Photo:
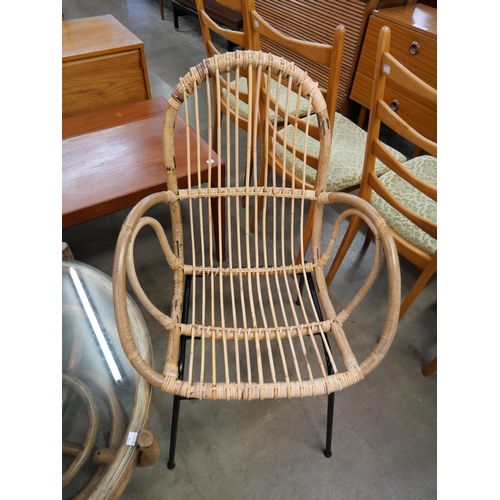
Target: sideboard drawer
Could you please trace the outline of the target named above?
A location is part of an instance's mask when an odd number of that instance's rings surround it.
[[[63,117],[73,116],[78,114],[100,110],[105,102],[107,107],[117,106],[143,100],[148,98],[140,52],[136,50],[118,53],[65,63],[62,67],[62,83]]]
[[[419,4],[385,9],[373,12],[370,18],[350,95],[351,99],[363,107],[358,124],[362,125],[366,110],[370,108],[377,47],[380,32],[383,26],[388,26],[391,31],[390,53],[408,69],[432,87],[437,89],[437,22],[436,9]],[[427,102],[418,102],[410,98],[404,89],[389,81],[383,100],[389,104],[397,99],[399,105],[398,114],[423,135],[435,141],[437,133],[437,107]]]
[[[370,19],[364,42],[363,49],[358,66],[358,71],[363,74],[373,78],[376,53],[378,42],[378,38],[382,27],[387,26],[391,29],[391,37],[390,52],[397,60],[410,69],[417,76],[436,89],[437,81],[436,75],[437,73],[436,65],[437,59],[437,40],[431,37],[372,15]],[[417,53],[413,54],[409,51],[415,48]]]
[[[151,94],[144,50],[144,43],[120,23],[110,15],[62,21],[62,118],[105,109],[151,98]]]

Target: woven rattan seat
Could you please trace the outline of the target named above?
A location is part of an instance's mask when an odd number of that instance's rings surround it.
[[[207,58],[182,78],[169,99],[164,124],[164,153],[168,191],[149,196],[132,209],[123,225],[117,244],[113,271],[115,312],[123,348],[135,369],[153,385],[177,397],[218,400],[243,400],[331,395],[360,381],[378,365],[389,349],[396,331],[400,302],[399,262],[396,248],[388,226],[369,203],[348,193],[329,193],[325,191],[331,135],[326,104],[317,84],[294,64],[274,55],[252,51],[237,51]],[[290,96],[292,91],[308,101],[308,119],[320,125],[320,150],[315,191],[288,183],[270,164],[267,185],[259,185],[256,168],[264,152],[259,140],[258,119],[270,130],[273,125],[267,116],[259,116],[259,109],[268,109],[269,83],[275,77]],[[342,311],[337,312],[330,298],[324,275],[342,220],[355,213],[366,221],[375,235],[376,251],[372,269],[361,289]],[[218,150],[225,163],[225,173],[205,184],[181,190],[177,188],[173,139],[175,120],[178,111],[210,146],[213,128],[218,128]],[[385,255],[389,294],[379,341],[371,352],[356,353],[342,327],[376,279],[383,255]],[[125,302],[127,278],[133,292],[141,304],[164,329],[166,351],[160,368],[154,367],[140,356],[130,329]],[[237,120],[213,111],[221,108],[222,92],[210,88],[222,82],[238,81],[240,71],[248,73],[249,116],[247,133],[241,130]],[[152,280],[141,280],[142,267],[134,262],[134,247],[141,244],[141,233],[156,234],[164,258]],[[322,219],[325,205],[334,203],[349,206],[326,237],[327,247],[322,250]],[[302,235],[312,201],[315,205],[312,238],[312,257],[307,260]],[[217,256],[212,221],[215,217],[221,224],[224,209],[227,221],[225,230],[227,245],[224,261],[221,239]],[[146,294],[152,285],[157,287],[163,273],[166,303],[153,304]],[[333,398],[329,397],[329,421],[326,454],[331,455],[331,418],[333,414]],[[178,411],[174,409],[170,467],[174,465],[173,457]],[[190,157],[193,176],[208,158]],[[166,222],[148,214],[161,209],[169,216]],[[263,202],[261,211],[253,210],[260,198]],[[290,116],[286,108],[283,115],[290,125]],[[296,263],[297,252],[303,254],[302,262]],[[276,134],[279,126],[274,119]]]

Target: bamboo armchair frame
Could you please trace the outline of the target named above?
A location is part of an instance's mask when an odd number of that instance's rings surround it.
[[[400,278],[397,251],[388,227],[369,203],[347,193],[328,193],[324,191],[331,138],[330,122],[325,101],[316,83],[292,63],[271,54],[253,51],[237,51],[206,59],[182,78],[169,99],[164,122],[164,152],[168,191],[149,196],[133,208],[123,225],[116,247],[113,274],[115,313],[121,341],[126,355],[138,373],[161,390],[181,398],[243,400],[329,395],[329,412],[326,455],[331,456],[331,420],[333,413],[333,394],[360,381],[378,366],[388,350],[396,332],[400,303]],[[315,191],[289,184],[276,173],[276,164],[271,164],[269,185],[259,186],[255,167],[250,179],[250,163],[257,163],[259,148],[259,105],[269,93],[271,74],[281,80],[289,98],[293,88],[309,102],[308,119],[319,121],[321,149]],[[355,213],[365,220],[375,234],[376,251],[372,269],[361,289],[340,313],[336,312],[329,295],[324,275],[342,220]],[[225,148],[226,182],[178,190],[175,167],[174,134],[175,119],[178,112],[186,113],[186,123],[195,127],[199,139],[207,122],[205,132],[210,148],[212,128],[218,128],[219,148]],[[386,317],[378,345],[363,359],[359,360],[342,325],[362,300],[376,279],[384,253],[389,287]],[[172,282],[169,315],[148,299],[134,262],[134,249],[141,230],[148,226],[153,229],[166,262],[165,267]],[[125,300],[127,278],[137,299],[168,333],[163,371],[158,371],[138,353],[131,333]],[[220,84],[222,72],[227,86],[242,70],[248,73],[250,115],[248,133],[241,135],[236,114],[236,123],[216,112],[223,106],[214,96],[223,97],[218,88],[214,93],[211,86]],[[228,261],[223,262],[222,255],[214,256],[214,240],[209,219],[220,216],[224,207],[227,215]],[[326,250],[321,250],[323,210],[326,204],[345,203],[352,208],[342,214],[333,228]],[[312,236],[312,262],[295,263],[296,253],[306,254],[302,237],[309,207],[315,204]],[[170,241],[160,223],[145,213],[158,204],[170,212],[172,234]],[[199,155],[188,162],[196,170],[206,159]],[[174,466],[175,437],[172,433],[170,467]],[[260,213],[253,209],[261,197],[265,202]],[[173,428],[177,425],[174,406]]]

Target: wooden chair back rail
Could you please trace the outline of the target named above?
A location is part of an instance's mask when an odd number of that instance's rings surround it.
[[[154,385],[177,396],[206,399],[244,399],[312,396],[334,392],[358,382],[378,365],[390,346],[395,333],[399,308],[399,271],[396,248],[388,229],[368,203],[351,195],[325,193],[331,133],[327,106],[317,84],[295,65],[273,55],[254,51],[216,55],[204,61],[182,78],[169,99],[164,124],[164,152],[168,191],[149,196],[132,209],[119,235],[113,271],[116,320],[124,351],[137,371]],[[263,103],[269,102],[271,74],[281,79],[289,96],[292,88],[297,88],[309,104],[305,123],[313,120],[320,125],[320,146],[316,191],[290,184],[276,173],[275,163],[270,163],[268,182],[259,186],[257,168],[250,173],[250,164],[258,161],[259,115]],[[339,225],[335,225],[327,251],[320,251],[323,207],[331,203],[348,203],[353,213],[366,220],[376,235],[377,245],[372,270],[360,290],[340,313],[336,312],[330,299],[323,272],[338,234]],[[214,128],[218,129],[218,145],[224,153],[225,181],[223,186],[212,177],[206,185],[178,189],[174,142],[174,124],[181,109],[187,125],[198,131],[186,137],[188,151],[200,151],[188,141],[199,141]],[[343,326],[375,281],[384,254],[386,258],[390,284],[388,315],[377,347],[367,356],[353,348]],[[169,332],[163,372],[158,372],[139,355],[134,343],[123,299],[128,280],[137,298],[151,315]],[[172,282],[169,313],[162,310],[149,299],[140,266],[134,261],[134,250],[145,228],[153,229],[166,262],[165,271]],[[248,71],[248,132],[240,132],[240,127],[215,110],[228,105],[229,97],[216,88],[221,80],[233,81],[238,71]],[[220,218],[223,207],[227,216],[227,259],[214,255],[215,243],[209,220]],[[302,237],[311,203],[316,203],[312,237],[313,261],[296,264],[294,255],[305,250]],[[161,224],[145,213],[154,205],[163,205],[170,215],[171,233],[167,236]],[[191,339],[184,369],[179,373],[179,357],[182,338]],[[207,158],[196,152],[187,163],[200,170]],[[266,148],[273,148],[273,141],[264,141],[262,155],[267,156]],[[266,200],[259,215],[253,208],[261,199]],[[315,307],[316,290],[322,308]],[[277,122],[270,137],[276,136],[279,129]]]
[[[310,42],[315,38],[308,38],[300,39],[295,36],[290,36],[279,30],[279,23],[272,25],[265,20],[256,9],[254,0],[250,0],[246,3],[248,11],[246,15],[250,18],[249,41],[253,50],[262,50],[266,44],[266,40],[273,45],[271,52],[277,55],[281,55],[289,60],[295,61],[298,66],[308,71],[311,77],[318,81],[325,94],[325,98],[330,112],[330,120],[332,124],[338,96],[340,77],[340,71],[343,57],[345,32],[343,25],[338,26],[334,31],[333,44],[330,38],[327,43]],[[311,68],[317,68],[317,72],[323,76],[326,72],[328,79],[324,82],[315,77],[316,71]]]
[[[208,29],[214,32],[232,42],[238,46],[242,46],[246,45],[244,33],[224,28],[219,25],[212,20],[207,14],[205,10],[199,10],[199,16],[201,24],[202,30],[206,30]],[[218,52],[212,44],[211,45],[212,56]],[[208,39],[210,37],[204,37],[204,39]]]
[[[238,0],[204,0],[206,9],[209,14],[216,22],[233,30],[240,30],[243,26],[243,21],[241,13],[242,9],[242,2]],[[195,0],[173,0],[172,4],[174,17],[174,26],[176,30],[178,28],[179,7],[182,12],[186,12],[195,15],[198,13],[197,5]]]
[[[261,36],[276,41],[279,45],[288,46],[290,50],[304,57],[324,66],[329,66],[331,57],[331,50],[328,45],[299,40],[295,39],[291,39],[275,29],[261,16],[255,11],[250,12],[252,25],[251,31],[258,32]]]

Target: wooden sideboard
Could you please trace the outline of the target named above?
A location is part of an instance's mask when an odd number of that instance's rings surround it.
[[[151,94],[144,50],[144,43],[120,23],[111,14],[87,18],[62,21],[62,117],[64,118],[151,98]]]
[[[370,108],[376,52],[380,30],[384,26],[388,26],[391,31],[391,40],[390,51],[394,57],[420,78],[433,87],[437,89],[437,9],[424,5],[417,4],[400,7],[391,8],[373,12],[370,17],[350,96],[352,100],[360,104],[365,111]],[[405,96],[404,91],[396,87],[388,87],[384,99],[394,109],[419,132],[436,142],[437,134],[437,111],[436,107],[424,102],[417,102]],[[365,113],[361,112],[359,123],[363,122]]]

